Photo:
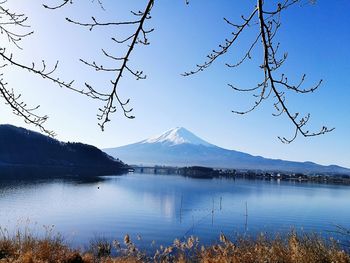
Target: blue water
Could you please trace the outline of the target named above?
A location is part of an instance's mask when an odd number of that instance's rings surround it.
[[[0,181],[0,226],[11,232],[18,228],[28,227],[36,234],[40,235],[45,232],[44,226],[62,234],[67,242],[76,246],[84,246],[92,239],[98,237],[121,240],[127,232],[138,245],[146,248],[155,243],[166,245],[171,243],[175,238],[182,239],[191,235],[198,236],[203,243],[216,242],[221,232],[233,238],[238,234],[253,236],[264,231],[272,235],[278,233],[283,234],[291,230],[309,232],[316,232],[326,236],[331,235],[338,225],[350,228],[350,186],[330,185],[237,179],[195,179],[172,175],[129,174],[124,176],[106,177],[101,181],[81,182],[67,180],[7,181]]]

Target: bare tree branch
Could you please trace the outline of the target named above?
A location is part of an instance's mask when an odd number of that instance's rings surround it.
[[[35,113],[39,106],[31,108],[27,106],[27,104],[21,100],[21,94],[16,95],[13,89],[8,89],[6,86],[8,85],[3,78],[4,73],[0,73],[0,96],[11,109],[12,109],[13,113],[23,119],[26,123],[35,125],[43,132],[51,136],[55,135],[53,131],[46,129],[44,125],[48,118],[46,115],[40,116]],[[28,18],[23,14],[17,14],[4,7],[7,1],[0,2],[0,33],[6,37],[9,43],[15,46],[16,48],[21,49],[20,42],[23,38],[30,36],[33,32],[26,30],[30,27],[26,23]],[[5,48],[0,48],[0,56],[5,63],[0,66],[1,70],[12,65],[24,68],[24,66],[14,61],[11,54],[8,58],[5,54]],[[48,78],[54,70],[46,72],[46,66],[43,61],[43,69],[38,71],[39,74],[47,75]],[[14,30],[16,29],[24,29],[24,33]],[[29,70],[35,71],[34,64],[32,68],[25,68]]]
[[[72,4],[73,2],[73,0],[62,0],[64,1],[60,4],[53,6],[49,6],[45,4],[43,4],[44,7],[48,9],[51,9],[52,10],[61,8],[67,4],[69,3]]]
[[[308,90],[299,88],[304,80],[303,76],[301,83],[297,86],[291,86],[287,84],[287,78],[283,81],[276,81],[273,75],[273,71],[280,67],[283,63],[284,59],[280,60],[276,59],[276,51],[273,45],[273,39],[277,30],[280,25],[280,22],[275,20],[265,20],[264,14],[269,14],[271,15],[280,14],[281,10],[285,9],[299,1],[295,0],[291,1],[286,0],[284,5],[278,5],[277,11],[271,12],[263,12],[263,0],[258,0],[259,19],[260,25],[260,30],[264,55],[264,60],[263,69],[268,78],[270,86],[282,109],[277,108],[281,113],[285,113],[295,126],[295,133],[293,137],[289,139],[285,137],[277,137],[284,143],[290,143],[295,140],[299,132],[305,137],[315,136],[327,133],[333,130],[323,126],[319,132],[313,132],[311,133],[307,130],[302,129],[308,122],[310,118],[310,114],[308,114],[304,117],[298,120],[297,121],[298,114],[292,115],[286,105],[284,98],[284,93],[279,91],[276,85],[279,84],[297,92],[304,93],[312,92],[318,88],[322,81],[321,81],[314,87]],[[275,24],[275,29],[273,28],[273,24]]]
[[[92,17],[92,23],[84,23],[67,18],[66,20],[71,23],[79,26],[88,27],[90,31],[96,27],[117,26],[130,26],[137,25],[135,32],[120,41],[115,38],[111,39],[118,44],[123,44],[129,42],[127,51],[125,55],[121,57],[116,57],[110,54],[102,48],[104,56],[115,61],[121,62],[120,66],[113,68],[109,68],[102,65],[98,65],[95,61],[89,62],[83,59],[79,60],[96,71],[116,72],[117,74],[114,80],[111,80],[112,87],[110,92],[105,99],[106,103],[101,109],[100,107],[98,117],[100,129],[104,130],[106,123],[110,121],[110,115],[116,111],[115,101],[117,102],[122,110],[125,117],[131,119],[135,118],[131,113],[133,109],[127,108],[127,106],[130,100],[122,101],[118,94],[117,90],[121,79],[126,71],[137,79],[135,80],[145,79],[147,75],[144,75],[142,70],[133,70],[129,65],[131,55],[136,44],[149,45],[149,43],[147,35],[153,31],[153,29],[147,30],[145,28],[145,22],[151,18],[150,13],[154,4],[154,0],[149,0],[144,11],[132,12],[132,13],[137,19],[132,21],[116,22],[99,22],[96,18]],[[88,83],[86,87],[91,87]]]
[[[25,123],[31,124],[38,127],[43,132],[53,137],[56,136],[54,132],[45,128],[44,124],[48,118],[46,115],[42,116],[37,115],[35,112],[40,106],[38,106],[31,108],[28,107],[27,104],[20,100],[22,94],[16,95],[13,90],[8,90],[6,87],[7,84],[2,77],[3,77],[3,74],[0,74],[0,97],[4,99],[5,103],[11,107],[14,114],[24,119]]]
[[[281,25],[280,21],[282,12],[294,5],[303,1],[301,0],[282,0],[273,10],[268,10],[264,0],[257,0],[257,4],[248,17],[241,16],[242,21],[237,25],[224,17],[225,22],[233,28],[231,36],[225,39],[224,43],[210,53],[202,64],[196,65],[195,69],[184,73],[181,75],[189,76],[205,70],[232,48],[244,31],[250,28],[256,28],[256,34],[241,59],[234,63],[225,63],[228,68],[236,68],[252,57],[252,53],[258,43],[262,43],[262,55],[263,61],[259,68],[263,71],[263,80],[254,87],[244,89],[228,84],[233,90],[243,92],[254,92],[255,103],[246,111],[231,111],[238,114],[246,114],[256,109],[265,100],[272,96],[275,101],[273,105],[276,111],[272,116],[280,116],[285,114],[292,123],[295,129],[293,136],[289,139],[282,137],[278,137],[282,142],[287,143],[294,141],[298,134],[308,137],[324,134],[334,130],[324,126],[317,132],[310,132],[304,128],[310,119],[310,113],[301,118],[299,113],[292,113],[287,105],[286,98],[286,91],[304,94],[313,92],[321,86],[322,80],[312,87],[306,88],[302,87],[306,77],[305,73],[298,84],[291,84],[285,74],[278,74],[278,70],[282,67],[287,58],[287,52],[278,57],[280,44],[275,42],[275,38]],[[58,60],[50,70],[44,60],[39,66],[33,63],[29,66],[15,60],[13,54],[6,51],[5,47],[0,47],[0,56],[4,63],[0,65],[0,69],[11,66],[20,69],[24,69],[57,85],[71,90],[105,103],[99,110],[98,117],[100,128],[104,130],[106,123],[110,121],[111,116],[119,107],[126,118],[133,119],[132,110],[128,105],[130,100],[123,101],[119,96],[118,89],[122,78],[126,73],[138,80],[147,78],[142,70],[135,70],[130,65],[130,61],[133,50],[137,44],[149,45],[148,36],[154,30],[145,28],[146,21],[151,19],[150,13],[154,4],[154,0],[148,0],[146,6],[143,11],[131,12],[134,18],[128,21],[112,21],[102,22],[92,16],[90,22],[82,22],[69,18],[65,18],[69,23],[87,28],[91,31],[95,29],[109,27],[131,27],[133,32],[123,38],[111,37],[112,42],[128,47],[124,55],[114,55],[102,48],[103,57],[114,62],[115,66],[106,66],[102,63],[80,59],[83,64],[98,72],[105,72],[116,75],[110,81],[111,86],[107,92],[99,91],[86,81],[83,89],[73,87],[74,80],[70,81],[61,80],[55,73],[58,67]],[[7,39],[9,43],[20,49],[20,42],[22,38],[30,36],[33,32],[29,30],[22,32],[14,30],[14,27],[28,30],[27,19],[25,15],[12,12],[4,7],[7,0],[0,2],[0,31]],[[48,132],[43,126],[46,118],[35,115],[30,115],[34,109],[26,109],[21,102],[15,102],[20,96],[15,96],[13,91],[6,90],[6,84],[2,81],[0,87],[0,94],[11,107],[18,107],[16,112],[28,122],[39,126],[43,131]],[[55,10],[73,4],[73,0],[61,0],[57,5],[43,5],[47,9]],[[104,10],[102,0],[90,0],[97,3]],[[185,4],[189,4],[189,0],[185,0]]]
[[[113,22],[98,22],[95,17],[91,17],[91,18],[93,22],[91,23],[84,23],[70,19],[71,18],[66,18],[67,21],[74,24],[86,27],[88,27],[90,31],[94,29],[94,27],[109,26],[114,26],[129,25],[133,25],[140,24],[141,21],[139,20],[131,21]]]
[[[103,107],[99,108],[98,119],[100,128],[104,130],[106,123],[110,121],[110,115],[117,110],[116,102],[122,110],[126,118],[132,119],[135,117],[131,113],[133,109],[132,108],[128,108],[129,100],[123,101],[118,94],[118,89],[121,79],[127,72],[137,80],[144,79],[146,78],[142,70],[133,70],[129,64],[131,55],[136,45],[136,44],[149,45],[148,36],[149,33],[153,32],[153,29],[147,30],[145,28],[145,22],[151,18],[150,13],[154,4],[154,0],[148,0],[147,4],[144,10],[145,11],[131,12],[135,19],[130,21],[104,22],[98,21],[95,17],[91,17],[92,21],[89,23],[77,21],[70,18],[65,18],[68,22],[79,26],[86,27],[91,31],[95,28],[99,27],[103,28],[112,26],[116,27],[125,26],[136,26],[135,31],[123,39],[118,39],[112,36],[111,40],[118,44],[127,44],[127,52],[122,56],[118,57],[110,54],[110,53],[103,49],[102,50],[103,55],[107,58],[120,63],[120,65],[113,67],[108,67],[94,61],[90,62],[84,59],[79,59],[83,64],[92,68],[96,71],[103,72],[116,72],[116,77],[109,82],[113,85],[107,94],[100,94],[103,95],[99,98],[107,103]],[[66,0],[59,6],[48,8],[51,9],[56,9],[62,7],[68,3]],[[91,84],[85,83],[85,85],[89,90],[93,89]],[[101,6],[102,6],[102,2],[98,1]]]
[[[301,0],[285,0],[277,4],[276,10],[265,10],[265,5],[264,0],[257,0],[257,4],[253,9],[252,13],[246,18],[242,16],[243,23],[235,24],[225,18],[225,21],[236,29],[232,33],[233,36],[230,40],[226,39],[224,45],[220,45],[218,50],[213,50],[207,57],[208,60],[202,64],[196,65],[196,69],[182,74],[185,76],[195,74],[206,69],[220,57],[226,54],[242,33],[245,30],[251,25],[257,25],[258,29],[254,41],[249,45],[248,49],[241,60],[234,64],[226,63],[226,66],[233,68],[240,66],[241,64],[252,57],[251,53],[258,42],[262,43],[263,64],[260,67],[264,74],[263,81],[253,88],[244,89],[228,84],[235,91],[245,92],[260,91],[258,94],[252,94],[256,99],[252,107],[244,111],[231,111],[237,114],[246,114],[256,109],[265,100],[269,98],[272,93],[275,101],[273,105],[277,112],[272,116],[280,116],[285,114],[294,126],[295,132],[291,138],[281,137],[277,137],[284,143],[290,143],[295,140],[298,134],[308,137],[321,135],[333,131],[334,128],[330,129],[324,126],[318,132],[312,132],[304,129],[310,118],[310,114],[306,114],[306,117],[299,118],[299,113],[292,113],[286,103],[285,90],[292,91],[298,93],[311,93],[318,89],[322,83],[322,80],[312,87],[308,88],[303,88],[303,86],[306,75],[304,74],[297,85],[290,84],[284,73],[280,77],[276,77],[276,71],[283,65],[287,58],[286,52],[280,59],[277,54],[280,46],[280,43],[274,44],[274,39],[281,25],[280,20],[281,13],[288,8],[296,4],[301,2]]]
[[[31,66],[24,65],[18,62],[14,59],[12,54],[6,55],[6,50],[1,48],[0,49],[0,58],[9,63],[5,65],[10,65],[26,70],[39,76],[43,78],[51,81],[56,84],[60,87],[63,87],[95,99],[102,100],[106,100],[106,94],[99,93],[90,87],[89,86],[87,91],[83,89],[77,89],[73,87],[74,80],[68,82],[61,80],[57,77],[53,77],[52,74],[57,70],[59,62],[56,62],[52,69],[48,69],[45,61],[42,61],[41,68],[37,68],[34,62]]]
[[[145,21],[151,18],[150,13],[155,0],[149,0],[144,11],[131,12],[136,19],[132,21],[110,22],[99,22],[96,18],[92,17],[92,23],[84,23],[67,18],[66,20],[71,23],[80,26],[87,27],[91,30],[96,27],[118,26],[136,26],[134,33],[122,40],[118,40],[112,37],[111,40],[118,44],[127,44],[128,48],[126,53],[120,57],[113,56],[103,49],[102,50],[104,56],[113,61],[122,63],[120,65],[111,68],[107,67],[102,64],[98,65],[95,61],[89,62],[84,59],[79,59],[82,63],[98,71],[109,72],[114,72],[117,74],[114,79],[110,81],[112,86],[109,92],[105,93],[99,91],[86,81],[84,89],[80,89],[73,86],[75,80],[69,81],[63,81],[60,77],[54,76],[58,66],[58,60],[51,69],[48,68],[46,62],[42,61],[41,65],[37,66],[34,62],[29,66],[15,60],[13,54],[6,51],[5,47],[0,47],[0,57],[5,62],[0,68],[2,68],[10,66],[29,71],[30,72],[52,82],[60,87],[63,87],[87,96],[94,99],[102,101],[106,103],[99,111],[98,118],[101,129],[104,130],[104,126],[110,119],[110,115],[116,111],[115,102],[122,109],[124,116],[131,119],[135,117],[131,115],[132,109],[128,108],[129,99],[123,102],[117,92],[118,85],[123,75],[127,72],[138,80],[146,78],[142,70],[134,70],[129,64],[131,54],[136,44],[149,45],[148,36],[154,29],[146,30],[144,26]],[[25,24],[27,17],[22,14],[11,13],[9,10],[4,8],[6,1],[0,2],[0,29],[1,33],[7,36],[8,41],[18,48],[21,48],[19,44],[22,38],[32,35],[32,31],[21,33],[16,33],[10,26],[16,25],[25,28],[30,27]],[[52,6],[44,5],[45,8],[53,10],[62,8],[68,4],[73,4],[73,0],[63,0],[60,4]],[[44,121],[39,123],[39,119],[35,118],[31,121],[24,119],[30,123],[35,124],[40,127],[42,131],[47,131],[43,126]],[[5,99],[9,97],[10,92],[6,92],[5,85],[1,86],[3,93],[8,95]],[[104,8],[101,0],[96,1],[103,10]],[[12,106],[14,107],[22,105],[12,101]],[[17,110],[21,113],[21,108]],[[17,97],[11,96],[15,99]]]
[[[211,51],[213,52],[206,56],[208,60],[206,61],[202,64],[198,64],[196,65],[196,69],[182,74],[183,76],[187,76],[195,74],[206,69],[214,63],[218,58],[226,53],[235,42],[246,27],[247,27],[254,17],[258,10],[256,7],[247,19],[242,16],[243,23],[239,25],[234,24],[229,21],[228,19],[224,18],[225,21],[232,26],[238,31],[232,31],[232,38],[230,39],[225,39],[225,40],[224,44],[219,44],[219,49],[215,50]]]

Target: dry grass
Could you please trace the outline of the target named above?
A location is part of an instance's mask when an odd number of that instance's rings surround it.
[[[10,236],[7,231],[0,229],[0,263],[18,262],[19,263],[52,263],[56,262],[65,263],[95,263],[158,262],[201,262],[206,263],[219,262],[270,263],[268,262],[289,263],[332,263],[350,263],[350,255],[341,249],[333,242],[327,241],[316,235],[298,235],[292,231],[286,238],[277,237],[273,239],[269,239],[262,235],[258,236],[256,239],[240,238],[235,242],[230,241],[224,235],[220,235],[220,243],[207,247],[201,246],[198,239],[194,237],[190,237],[184,242],[175,239],[173,246],[161,247],[151,256],[141,252],[131,241],[127,234],[122,245],[118,241],[109,242],[105,239],[95,239],[91,242],[89,251],[83,252],[75,250],[66,245],[62,238],[58,235],[53,235],[52,230],[48,230],[46,235],[41,238],[35,237],[27,231],[22,232],[18,231],[14,236]],[[113,250],[118,256],[111,256]]]
[[[199,256],[199,262],[237,262],[258,263],[273,262],[296,263],[317,263],[322,262],[326,263],[337,262],[341,263],[346,262],[350,262],[350,256],[346,252],[342,250],[333,242],[327,242],[323,239],[315,235],[305,235],[299,236],[292,232],[287,238],[283,239],[278,237],[272,240],[270,240],[264,236],[260,236],[255,240],[240,239],[235,244],[228,240],[223,236],[221,237],[222,243],[202,250]]]

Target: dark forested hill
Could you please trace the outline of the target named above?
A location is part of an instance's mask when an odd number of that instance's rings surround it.
[[[123,162],[110,156],[93,146],[80,143],[64,143],[36,132],[10,125],[0,125],[0,176],[2,171],[7,171],[15,169],[32,170],[48,173],[61,173],[84,174],[88,173],[93,174],[116,174],[125,171],[127,167]]]

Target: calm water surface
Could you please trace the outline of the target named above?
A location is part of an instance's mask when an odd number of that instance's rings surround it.
[[[175,238],[182,239],[191,235],[198,236],[203,243],[216,242],[221,231],[232,238],[238,234],[255,236],[259,232],[278,233],[285,233],[293,229],[297,231],[316,232],[328,235],[330,230],[334,230],[336,224],[350,228],[350,186],[326,185],[270,181],[263,181],[219,179],[195,179],[172,175],[129,174],[124,176],[106,177],[100,181],[86,183],[60,180],[51,181],[41,180],[33,182],[17,181],[0,181],[0,227],[7,228],[10,232],[19,227],[27,226],[40,235],[44,231],[43,226],[54,226],[55,231],[61,233],[69,243],[79,246],[86,244],[94,237],[104,237],[110,239],[121,239],[128,232],[134,241],[139,234],[143,238],[135,243],[145,247],[150,246],[153,240],[158,244],[169,245]]]

